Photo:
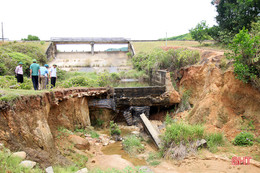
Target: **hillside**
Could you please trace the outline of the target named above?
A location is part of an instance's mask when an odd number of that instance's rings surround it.
[[[0,46],[0,75],[14,75],[14,70],[20,61],[23,62],[24,66],[25,75],[29,76],[29,67],[32,62],[33,59],[35,59],[42,65],[44,65],[47,61],[47,59],[45,54],[46,48],[47,50],[48,43],[42,42],[18,42],[14,41],[16,42],[9,42],[1,43]]]
[[[193,39],[192,38],[190,33],[185,33],[187,34],[184,34],[176,36],[168,37],[167,40],[173,40],[177,41],[182,40],[195,40]],[[167,39],[165,38],[161,38],[157,40],[162,40],[162,41]]]

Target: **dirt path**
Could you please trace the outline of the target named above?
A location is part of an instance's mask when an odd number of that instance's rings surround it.
[[[152,166],[145,162],[149,152],[155,152],[154,148],[149,145],[146,145],[146,152],[137,156],[137,158],[133,157],[129,157],[122,149],[121,142],[118,142],[104,146],[100,143],[92,144],[91,151],[90,149],[89,154],[93,156],[88,163],[88,168],[93,169],[97,168],[105,170],[111,168],[115,168],[121,170],[128,166],[132,167],[137,166],[144,166],[148,167],[155,173],[188,173],[186,172],[197,173],[201,172],[218,173],[220,172],[225,173],[246,173],[244,172],[256,173],[260,172],[260,163],[255,161],[249,165],[240,165],[238,166],[232,165],[231,159],[213,154],[205,149],[201,150],[196,156],[191,156],[179,161],[160,159],[160,164],[156,166]]]

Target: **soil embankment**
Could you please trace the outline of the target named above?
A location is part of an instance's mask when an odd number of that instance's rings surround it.
[[[231,63],[225,59],[224,52],[213,50],[204,50],[196,48],[189,48],[191,49],[195,49],[199,51],[201,55],[201,60],[199,64],[183,68],[179,71],[178,76],[180,92],[182,96],[188,89],[190,92],[189,102],[193,108],[187,112],[181,113],[177,116],[182,119],[185,119],[194,124],[201,123],[206,125],[206,129],[210,131],[218,131],[223,132],[230,139],[234,139],[235,136],[243,130],[250,130],[258,137],[260,133],[260,91],[248,84],[244,83],[235,78],[235,77]],[[175,49],[180,47],[172,47]]]
[[[60,126],[72,130],[76,128],[83,128],[90,125],[89,109],[88,104],[88,100],[86,96],[91,97],[100,97],[107,94],[107,88],[91,89],[84,88],[86,89],[69,89],[51,92],[46,92],[41,95],[23,96],[12,102],[1,102],[0,131],[0,141],[12,150],[23,150],[27,153],[29,158],[40,163],[42,163],[48,166],[54,163],[65,165],[70,162],[64,158],[56,148],[54,134]]]

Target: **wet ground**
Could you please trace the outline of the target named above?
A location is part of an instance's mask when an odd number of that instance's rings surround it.
[[[122,142],[118,142],[112,143],[106,146],[96,146],[94,156],[91,161],[90,168],[95,168],[106,169],[110,168],[123,169],[128,166],[146,166],[150,168],[154,173],[181,173],[192,172],[196,173],[203,172],[216,173],[220,172],[225,173],[236,173],[238,172],[245,173],[249,172],[256,173],[260,172],[260,165],[259,163],[247,165],[232,165],[232,159],[224,155],[217,155],[210,152],[206,149],[202,149],[200,152],[195,155],[191,156],[179,161],[173,160],[159,159],[160,164],[156,166],[148,165],[150,164],[146,161],[150,152],[156,152],[156,148],[151,142],[145,143],[145,153],[138,155],[132,156],[123,150]],[[122,136],[126,136],[136,129],[122,129],[121,127]],[[109,130],[103,130],[102,133],[109,134]]]

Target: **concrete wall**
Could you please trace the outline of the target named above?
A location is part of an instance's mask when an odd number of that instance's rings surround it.
[[[156,86],[165,86],[166,82],[166,75],[167,71],[163,70],[158,70],[156,71],[150,71],[149,77],[150,79],[149,83],[151,84],[149,85]]]
[[[59,68],[65,70],[69,71],[71,70],[80,71],[84,71],[84,68],[87,72],[87,68],[95,69],[93,70],[95,71],[104,69],[108,69],[112,67],[116,67],[119,69],[118,71],[126,69],[131,69],[131,66],[128,66],[127,63],[128,59],[127,52],[120,52],[116,51],[114,52],[94,52],[93,56],[91,52],[60,52],[56,53],[56,58],[52,61],[50,65],[55,64],[57,64]]]

